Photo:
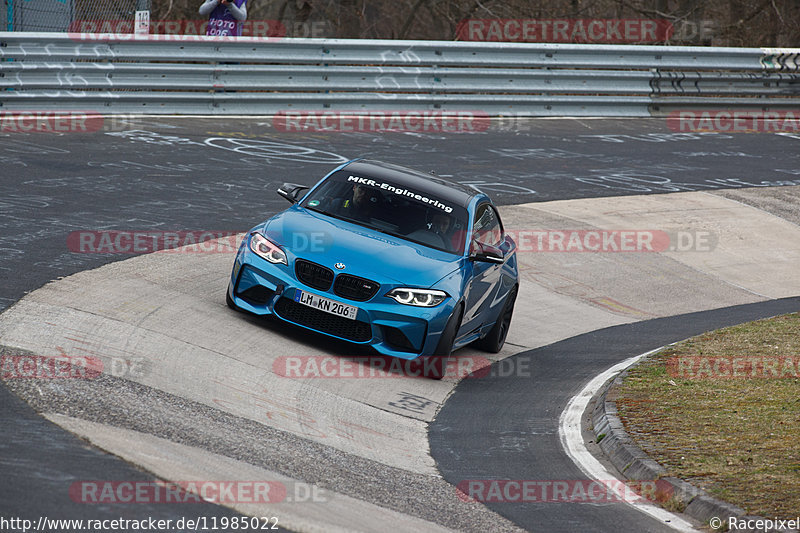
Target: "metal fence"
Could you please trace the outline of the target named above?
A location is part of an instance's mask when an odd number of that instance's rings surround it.
[[[392,110],[476,111],[494,116],[656,116],[683,109],[800,109],[800,49],[782,49],[454,42],[432,41],[221,38],[198,36],[155,36],[22,33],[0,33],[0,110],[95,111],[105,113],[255,114],[264,115],[287,111],[337,111],[359,113]]]
[[[8,31],[31,32],[66,32],[79,27],[84,23],[93,23],[97,26],[110,22],[117,24],[121,21],[128,21],[133,23],[136,11],[150,11],[151,0],[3,0],[0,9],[0,27]]]

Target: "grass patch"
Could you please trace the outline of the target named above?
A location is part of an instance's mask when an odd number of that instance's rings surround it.
[[[719,498],[743,508],[750,514],[788,519],[795,518],[800,507],[800,314],[794,313],[710,332],[665,349],[632,368],[615,395],[619,416],[628,432],[648,454],[666,468],[669,474],[690,482]]]

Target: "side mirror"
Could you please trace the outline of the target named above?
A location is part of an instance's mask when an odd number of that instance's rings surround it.
[[[473,241],[469,258],[470,261],[486,262],[496,264],[502,264],[506,261],[501,250],[494,246],[483,244],[478,241]]]
[[[293,204],[297,203],[305,194],[305,192],[309,190],[309,187],[302,185],[290,183],[285,183],[276,190],[278,194]]]

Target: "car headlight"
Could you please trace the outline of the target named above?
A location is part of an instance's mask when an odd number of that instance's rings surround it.
[[[398,288],[390,291],[386,295],[401,304],[424,307],[433,307],[440,304],[447,298],[447,294],[443,291],[437,290],[406,288]]]
[[[288,266],[286,254],[276,245],[257,232],[253,232],[251,235],[249,246],[254,253],[273,264],[284,264]]]

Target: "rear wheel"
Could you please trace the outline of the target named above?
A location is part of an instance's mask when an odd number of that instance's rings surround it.
[[[508,332],[513,314],[513,310],[517,294],[517,287],[514,287],[507,296],[502,310],[497,320],[492,328],[486,336],[478,344],[479,347],[491,353],[498,353],[502,348],[505,342]]]
[[[445,375],[447,370],[447,366],[453,349],[453,345],[462,320],[462,307],[459,305],[449,319],[445,328],[441,336],[433,355],[429,356],[432,360],[430,366],[426,366],[431,370],[427,373],[427,377],[436,380],[441,380]]]

